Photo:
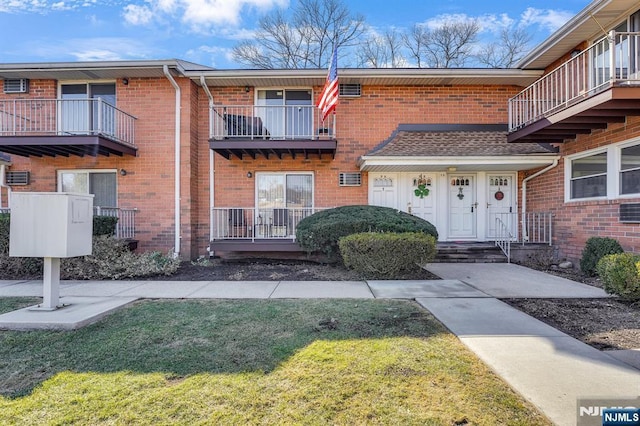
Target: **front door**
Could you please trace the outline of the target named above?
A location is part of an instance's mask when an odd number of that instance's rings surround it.
[[[448,198],[449,206],[449,227],[448,237],[451,239],[471,239],[476,238],[476,223],[477,211],[475,175],[469,174],[449,175],[449,194]]]
[[[487,197],[487,238],[496,238],[497,223],[496,218],[499,218],[515,239],[516,235],[517,223],[514,191],[515,187],[514,176],[502,174],[498,175],[487,175],[488,182],[487,183],[488,192]]]
[[[436,179],[434,175],[421,174],[412,178],[410,183],[412,184],[411,189],[409,192],[411,199],[408,212],[429,222],[435,225],[436,223],[435,207],[436,193],[435,191],[436,187],[435,183]]]

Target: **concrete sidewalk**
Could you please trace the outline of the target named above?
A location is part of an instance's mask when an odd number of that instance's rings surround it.
[[[109,302],[126,304],[139,298],[208,298],[225,299],[254,298],[266,299],[321,298],[388,298],[413,299],[426,308],[514,389],[535,405],[555,423],[561,425],[575,425],[577,421],[577,399],[582,398],[633,398],[640,395],[640,370],[631,366],[636,363],[640,364],[640,351],[625,351],[626,363],[606,353],[599,351],[495,299],[500,297],[519,298],[608,297],[602,290],[515,265],[503,264],[434,264],[427,268],[444,279],[436,281],[292,282],[257,281],[251,282],[225,281],[180,282],[166,281],[62,281],[60,291],[63,303],[70,302],[72,306],[83,300],[94,297],[93,305],[97,306]],[[42,296],[42,281],[0,281],[0,297],[15,296]],[[21,310],[0,316],[0,328],[19,317],[43,317],[44,312]],[[66,308],[47,314],[62,317],[74,311]]]

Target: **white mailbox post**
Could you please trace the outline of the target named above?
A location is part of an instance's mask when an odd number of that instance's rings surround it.
[[[93,195],[64,193],[24,192],[12,192],[11,197],[10,240],[9,255],[16,257],[44,257],[43,296],[42,310],[56,310],[59,306],[60,258],[66,258],[92,254],[93,206]]]

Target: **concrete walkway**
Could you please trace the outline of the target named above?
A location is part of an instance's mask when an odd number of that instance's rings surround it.
[[[124,305],[138,298],[214,298],[218,299],[259,298],[263,299],[312,298],[390,298],[413,299],[431,312],[467,346],[518,392],[535,405],[557,425],[600,424],[600,417],[578,417],[578,400],[584,398],[609,400],[612,406],[623,398],[638,398],[640,390],[640,351],[627,351],[618,359],[606,352],[598,351],[496,299],[505,297],[514,298],[608,297],[602,290],[518,266],[506,264],[434,264],[426,268],[444,279],[437,281],[300,282],[230,281],[191,282],[159,281],[66,281],[61,283],[61,301],[72,306],[52,312],[22,310],[0,315],[0,328],[19,328],[19,320],[32,321],[35,315],[48,325],[72,314],[82,302],[98,306],[119,303]],[[15,296],[41,296],[42,281],[0,281],[0,297]],[[638,361],[638,369],[631,366]]]

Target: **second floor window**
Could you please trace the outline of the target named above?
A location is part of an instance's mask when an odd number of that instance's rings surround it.
[[[108,106],[116,107],[116,89],[114,83],[87,84],[83,83],[80,84],[61,84],[60,89],[60,96],[62,100],[59,113],[59,127],[62,134],[88,134],[109,133],[113,132],[115,125],[115,111]],[[103,105],[98,105],[99,101]]]
[[[312,95],[310,89],[268,89],[268,90],[257,90],[256,114],[261,118],[264,125],[267,129],[272,139],[283,139],[310,138],[313,134],[313,115]]]

